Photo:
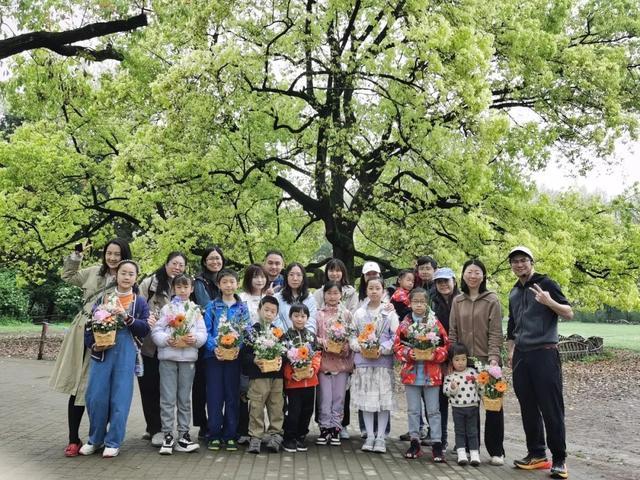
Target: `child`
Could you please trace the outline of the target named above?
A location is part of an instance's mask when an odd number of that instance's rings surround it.
[[[480,463],[479,452],[479,434],[478,430],[479,420],[479,393],[476,381],[476,370],[468,367],[468,349],[463,343],[456,343],[452,346],[450,355],[453,372],[445,377],[443,388],[444,395],[448,396],[452,407],[458,459],[457,464],[465,466],[468,462],[465,445],[468,445],[470,454],[470,464],[478,467]]]
[[[420,434],[421,396],[425,401],[428,420],[431,432],[433,462],[440,463],[445,461],[442,449],[441,438],[441,419],[439,409],[439,388],[442,383],[441,365],[447,358],[448,339],[447,333],[428,306],[428,296],[427,291],[421,288],[414,288],[409,295],[411,311],[402,321],[397,331],[394,343],[394,349],[397,359],[402,362],[401,380],[405,387],[407,402],[409,429],[411,441],[410,447],[405,454],[406,458],[415,459],[422,455],[420,444]],[[414,349],[408,341],[409,328],[415,323],[425,323],[437,331],[439,339],[438,344],[428,360],[416,360]]]
[[[218,328],[222,319],[226,319],[237,333],[241,335],[249,324],[249,314],[247,306],[235,293],[238,286],[238,277],[236,272],[228,269],[224,269],[218,273],[218,286],[221,296],[213,300],[207,305],[204,317],[208,335],[204,348],[208,425],[207,436],[209,450],[218,451],[224,443],[227,451],[237,451],[236,443],[237,435],[241,363],[237,357],[231,360],[225,360],[218,344]]]
[[[355,334],[363,335],[369,328],[379,344],[377,358],[366,358],[362,356],[358,337],[352,337],[351,348],[355,353],[355,370],[352,377],[351,384],[353,403],[363,414],[367,437],[362,447],[362,451],[386,452],[385,433],[393,403],[394,374],[393,369],[393,344],[394,334],[398,326],[398,317],[394,311],[388,311],[383,308],[382,300],[384,293],[383,281],[376,277],[367,282],[367,297],[370,301],[355,312],[354,320]],[[378,412],[377,432],[374,432],[374,412]]]
[[[344,403],[348,379],[354,367],[353,353],[350,349],[348,339],[343,344],[342,349],[338,354],[328,351],[331,326],[339,321],[348,333],[352,328],[352,317],[349,311],[341,307],[342,289],[340,283],[329,281],[323,286],[324,298],[324,307],[318,312],[317,321],[317,343],[324,351],[321,360],[319,379],[318,419],[320,427],[320,435],[316,441],[317,445],[341,445],[340,436],[341,427],[344,411]]]
[[[243,374],[249,378],[249,386],[247,396],[249,403],[249,426],[248,431],[250,438],[248,453],[260,453],[261,444],[265,433],[264,414],[265,406],[269,420],[267,449],[275,453],[279,452],[282,439],[284,401],[283,392],[282,361],[278,371],[262,372],[260,365],[261,359],[256,358],[253,341],[258,334],[271,328],[277,338],[282,339],[284,332],[273,325],[278,315],[279,304],[274,296],[265,296],[260,300],[258,312],[259,319],[245,331],[246,340],[241,352]]]
[[[189,432],[191,409],[191,392],[195,370],[195,363],[198,357],[198,350],[207,340],[207,331],[198,305],[188,300],[194,288],[192,278],[184,274],[180,274],[173,279],[172,286],[175,295],[170,303],[161,309],[159,320],[151,331],[152,338],[158,349],[160,381],[160,403],[162,430],[164,437],[163,443],[159,451],[160,455],[171,455],[174,448],[180,452],[192,452],[198,449],[199,445],[191,440]],[[174,327],[169,324],[178,316],[184,316],[186,322],[190,324],[188,332],[183,337],[186,346],[178,347]],[[178,439],[176,444],[173,434],[176,407],[177,407]]]
[[[104,445],[103,457],[108,458],[117,456],[125,436],[126,426],[133,393],[134,372],[136,364],[137,351],[136,338],[139,344],[149,331],[147,321],[149,310],[145,299],[136,294],[137,290],[136,280],[139,272],[137,264],[131,260],[123,260],[116,266],[116,281],[115,298],[102,298],[97,305],[115,301],[116,307],[110,311],[118,318],[118,328],[114,345],[107,347],[100,347],[95,344],[91,321],[87,322],[85,333],[85,345],[91,349],[91,361],[89,377],[86,393],[86,404],[90,422],[89,441],[78,450],[81,455],[92,455]]]
[[[415,277],[413,270],[403,270],[398,274],[396,288],[391,297],[391,301],[399,318],[403,318],[411,312],[409,297],[409,292],[413,289]]]
[[[307,452],[307,446],[305,442],[305,438],[309,431],[309,423],[314,411],[315,395],[315,388],[318,384],[318,372],[320,368],[321,352],[315,351],[312,357],[310,367],[312,374],[309,378],[298,378],[290,362],[286,362],[284,368],[285,392],[287,399],[287,410],[284,422],[284,436],[283,449],[288,452]],[[290,309],[289,314],[292,326],[285,334],[285,341],[292,347],[298,347],[308,345],[315,346],[316,340],[315,335],[306,328],[306,324],[309,317],[309,308],[303,304],[293,304]]]

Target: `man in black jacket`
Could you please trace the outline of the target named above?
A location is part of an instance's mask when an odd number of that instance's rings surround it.
[[[533,253],[526,247],[518,246],[511,250],[508,257],[512,270],[519,279],[509,294],[509,317],[507,333],[509,352],[509,363],[513,370],[514,391],[519,400],[528,453],[523,459],[513,461],[516,467],[523,469],[549,468],[546,452],[544,429],[546,428],[548,445],[552,455],[551,478],[568,479],[568,473],[565,462],[566,454],[564,412],[561,362],[557,346],[558,340],[558,317],[569,320],[573,318],[573,309],[557,284],[547,276],[535,273]]]

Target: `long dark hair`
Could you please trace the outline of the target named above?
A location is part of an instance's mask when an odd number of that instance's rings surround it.
[[[139,278],[140,272],[139,265],[135,261],[131,259],[124,259],[119,262],[116,267],[116,289],[117,287],[117,274],[121,267],[126,264],[130,264],[134,266],[136,271],[136,281],[132,287],[132,292],[137,295],[139,292],[139,287],[137,281],[138,276]]]
[[[201,271],[199,276],[211,281],[215,284],[217,281],[217,277],[218,273],[224,269],[226,264],[226,260],[222,250],[219,246],[215,245],[209,247],[205,249],[200,259]],[[221,269],[217,272],[212,272],[207,268],[206,264],[206,260],[209,255],[214,251],[218,253],[222,260],[222,265]]]
[[[366,290],[366,285],[367,281],[363,272],[360,277],[358,293],[359,300],[362,301],[367,297]],[[382,274],[379,274],[379,277],[382,278]],[[384,280],[383,282],[383,289],[384,287]]]
[[[170,278],[166,271],[166,265],[172,260],[177,257],[183,257],[186,266],[187,262],[187,258],[185,254],[179,251],[173,251],[168,255],[166,260],[163,265],[154,272],[154,277],[155,275],[157,281],[157,285],[156,290],[152,293],[157,294],[166,294],[170,296],[171,289]]]
[[[345,265],[343,261],[339,259],[333,258],[326,264],[325,268],[324,279],[324,283],[330,281],[327,273],[331,270],[334,271],[338,270],[341,271],[342,275],[340,282],[342,287],[346,286],[350,284],[349,279],[348,273]]]
[[[252,280],[257,276],[261,275],[265,277],[265,280],[268,280],[268,275],[266,271],[262,265],[258,264],[251,264],[246,268],[243,279],[242,288],[247,294],[252,295],[253,288],[252,285]],[[266,290],[268,286],[268,282],[265,282],[265,286],[263,289],[262,294]]]
[[[120,248],[121,256],[120,261],[125,260],[130,260],[132,257],[130,248],[129,243],[125,240],[121,238],[115,238],[107,242],[104,247],[102,253],[102,263],[101,267],[99,271],[99,275],[104,277],[109,270],[105,257],[106,257],[106,252],[109,245],[116,245]]]
[[[486,283],[487,279],[487,273],[486,268],[481,260],[475,259],[471,259],[464,263],[462,270],[461,281],[461,289],[465,294],[469,294],[469,288],[464,279],[464,272],[469,266],[474,265],[480,268],[483,274],[483,279],[479,286],[479,294],[487,291]]]
[[[299,262],[293,262],[287,266],[283,274],[284,278],[284,286],[282,290],[282,296],[285,301],[290,304],[294,304],[294,301],[301,302],[305,300],[309,296],[308,287],[308,280],[306,274],[305,268]],[[299,289],[299,296],[294,299],[292,290],[288,282],[288,276],[291,271],[294,267],[297,267],[301,270],[303,279],[301,285]]]

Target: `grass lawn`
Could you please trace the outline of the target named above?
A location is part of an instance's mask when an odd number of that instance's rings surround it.
[[[42,330],[42,325],[36,324],[2,320],[0,323],[0,334],[14,335],[39,334]],[[48,330],[49,334],[63,333],[69,327],[70,323],[57,323],[49,325]]]
[[[603,338],[605,348],[619,348],[640,351],[640,325],[613,324],[570,322],[561,322],[559,325],[559,333],[566,336],[573,334],[578,334],[586,338],[592,336],[598,336]]]

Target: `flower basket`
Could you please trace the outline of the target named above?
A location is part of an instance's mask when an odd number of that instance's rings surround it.
[[[236,359],[239,351],[239,347],[227,348],[222,347],[218,348],[218,353],[222,360],[227,361],[231,361]]]
[[[367,359],[377,359],[379,356],[379,348],[375,347],[377,348],[361,348],[361,352],[360,352],[362,356],[363,357]]]
[[[190,346],[186,341],[186,336],[178,336],[174,338],[175,342],[174,348],[185,348],[189,346]]]
[[[262,373],[274,372],[280,370],[282,364],[281,357],[277,357],[273,359],[260,359],[262,360],[260,364],[260,369]]]
[[[418,349],[414,348],[413,350],[415,357],[417,361],[425,361],[430,359],[434,351],[434,348],[422,349]]]
[[[309,367],[311,366],[305,366],[307,367],[303,367],[297,368],[293,367],[293,370],[297,378],[301,380],[310,378],[313,376],[313,372],[312,368]]]
[[[101,332],[94,330],[93,333],[96,346],[101,347],[106,347],[114,345],[116,340],[116,329],[105,332]]]
[[[327,344],[326,351],[337,354],[341,353],[343,348],[344,342],[339,342],[329,339],[327,339]]]
[[[497,412],[501,410],[503,401],[502,397],[494,398],[490,398],[486,396],[483,396],[482,400],[486,411],[492,411]]]

